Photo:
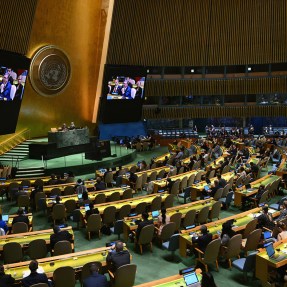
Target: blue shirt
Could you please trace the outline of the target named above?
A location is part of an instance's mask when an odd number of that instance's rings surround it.
[[[83,287],[108,287],[108,284],[107,279],[105,275],[99,274],[96,272],[93,273],[93,274],[88,277],[84,279],[83,283]]]
[[[6,234],[8,230],[8,228],[5,221],[1,220],[0,223],[0,228],[2,228],[5,232]]]

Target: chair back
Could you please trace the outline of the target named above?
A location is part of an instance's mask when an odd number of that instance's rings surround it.
[[[170,176],[173,176],[177,174],[177,170],[178,169],[174,168],[170,171],[169,175],[170,173]]]
[[[163,169],[159,171],[157,175],[157,179],[162,179],[164,177],[165,173],[165,169]]]
[[[119,210],[118,215],[118,219],[124,219],[122,218],[127,217],[131,210],[131,205],[127,204],[122,206],[121,207]]]
[[[181,230],[180,229],[181,223],[182,213],[178,212],[176,213],[174,213],[170,218],[170,222],[174,222],[175,224],[175,231]]]
[[[146,202],[145,202],[141,202],[136,206],[135,211],[137,214],[142,214],[145,210],[146,212],[147,204]]]
[[[215,175],[215,170],[211,170],[208,176],[209,179],[213,178]]]
[[[231,166],[228,165],[224,166],[224,167],[221,174],[225,174],[225,173],[229,172],[230,168],[230,167]]]
[[[16,182],[11,182],[8,187],[8,192],[11,200],[14,200],[15,198],[15,194],[18,192],[19,188],[19,184]]]
[[[252,219],[254,220],[249,221],[247,224],[243,234],[243,238],[247,238],[250,233],[255,230],[255,229],[257,225],[257,221],[258,223],[257,219]]]
[[[264,192],[261,197],[258,203],[259,204],[267,202],[268,196],[268,190]]]
[[[169,194],[166,198],[164,202],[164,206],[166,209],[172,207],[173,207],[174,201],[174,196],[173,194]]]
[[[124,190],[122,197],[122,199],[129,199],[133,197],[133,190],[131,188],[127,188],[129,189]]]
[[[82,213],[81,213],[80,209],[75,209],[72,213],[72,218],[73,222],[81,223],[80,222],[82,221],[83,217]]]
[[[83,266],[81,270],[81,274],[79,280],[80,278],[81,285],[83,285],[83,283],[84,279],[85,279],[91,275],[90,270],[90,266],[93,264],[97,265],[99,269],[99,272],[98,273],[102,274],[102,266],[101,262],[89,262],[87,263]]]
[[[168,241],[175,232],[176,228],[176,224],[173,222],[171,222],[163,226],[161,233],[159,237],[163,242],[164,242]]]
[[[205,171],[200,171],[202,170],[198,171],[198,172],[195,177],[195,181],[201,181],[201,178],[204,172]]]
[[[180,234],[176,233],[178,234],[173,234],[170,239],[169,242],[168,251],[176,251],[179,247],[179,240]]]
[[[191,186],[194,182],[195,176],[195,174],[194,174],[190,175],[190,176],[188,180],[187,186]]]
[[[151,181],[155,181],[157,177],[157,171],[153,171],[150,175],[149,179],[149,183]]]
[[[41,179],[39,178],[35,180],[34,184],[35,188],[37,186],[44,186],[44,181]]]
[[[76,192],[74,192],[74,187],[72,186],[66,186],[64,189],[63,194],[64,196],[68,195],[72,195]]]
[[[134,286],[135,280],[136,271],[137,267],[135,264],[126,264],[128,265],[124,265],[118,268],[115,273],[115,279],[114,277],[113,287],[130,287]]]
[[[230,259],[236,257],[240,254],[241,250],[242,235],[240,234],[236,234],[238,235],[235,235],[231,238],[230,239],[228,243],[227,248],[225,255],[225,258]]]
[[[74,199],[70,199],[66,201],[65,200],[64,206],[65,204],[66,212],[69,214],[71,214],[77,207],[76,201]]]
[[[244,249],[245,252],[249,251],[253,251],[257,249],[258,247],[259,242],[261,237],[262,231],[261,229],[257,229],[253,231],[248,235]]]
[[[105,174],[104,181],[106,185],[111,185],[113,181],[113,172],[109,171],[111,172],[108,172]]]
[[[154,233],[154,230],[155,228],[153,224],[145,226],[144,226],[141,231],[140,234],[138,241],[138,244],[142,244],[143,245],[148,244],[152,241]]]
[[[47,248],[46,241],[43,239],[37,239],[30,242],[28,248],[28,254],[30,258],[30,259],[34,260],[44,258],[47,256]]]
[[[117,190],[116,192],[114,192],[109,196],[109,200],[110,202],[119,201],[120,199],[120,194]]]
[[[116,211],[116,207],[114,206],[108,206],[104,209],[102,222],[107,225],[113,224],[115,221]]]
[[[184,167],[183,166],[181,167],[180,168],[177,174],[182,174],[184,171]]]
[[[75,279],[75,272],[73,268],[69,266],[64,266],[66,267],[60,267],[55,270],[53,274],[54,287],[64,287],[62,286],[69,287],[75,287],[76,280]]]
[[[150,209],[152,210],[150,211],[160,210],[161,208],[161,198],[162,200],[161,196],[156,196],[152,201]]]
[[[94,200],[95,204],[99,204],[107,202],[106,201],[106,195],[104,193],[100,193],[98,194],[97,194]]]
[[[19,195],[18,198],[18,204],[17,202],[18,207],[24,207],[28,209],[30,204],[30,199],[28,195]]]
[[[232,192],[234,191],[230,192],[227,194],[225,203],[226,207],[229,207],[231,203],[233,198],[234,192]]]
[[[115,234],[119,235],[123,233],[123,220],[117,220],[114,225],[114,234]]]
[[[66,215],[65,205],[63,204],[57,204],[53,206],[52,215],[53,219],[56,220],[61,220],[65,219]]]
[[[173,184],[171,188],[170,194],[174,194],[172,195],[177,196],[179,192],[180,180],[176,180]]]
[[[53,257],[54,256],[58,256],[60,255],[72,253],[72,247],[70,242],[66,240],[62,240],[64,241],[59,241],[55,244],[54,249]]]
[[[3,258],[4,264],[8,264],[17,263],[21,261],[23,257],[22,249],[21,245],[17,242],[8,242],[10,243],[6,243],[3,247]]]
[[[140,175],[136,180],[135,187],[135,191],[140,190],[142,190],[142,175]]]
[[[28,232],[28,225],[24,222],[16,222],[18,223],[14,223],[12,226],[12,233],[15,234],[24,233]]]
[[[245,263],[243,268],[243,272],[251,272],[255,269],[256,261],[256,255],[258,252],[259,251],[256,251],[249,253],[246,258]]]
[[[101,228],[101,218],[100,214],[92,214],[88,217],[87,222],[87,223],[86,227],[88,232],[98,232]]]
[[[214,200],[218,201],[222,196],[223,190],[223,188],[219,188],[215,193],[214,196]]]
[[[20,186],[25,187],[23,186],[27,187],[31,187],[31,183],[30,180],[26,179],[25,181],[25,179],[21,181]]]
[[[219,220],[219,217],[221,209],[221,203],[222,202],[218,201],[213,204],[210,212],[209,219],[218,218]]]
[[[51,193],[50,191],[50,196],[60,196],[61,195],[61,191],[60,188],[59,188],[55,187],[57,188],[52,188]]]
[[[185,215],[184,219],[183,220],[183,227],[191,226],[192,225],[195,223],[196,214],[196,210],[189,210]]]
[[[188,177],[186,176],[183,178],[182,179],[180,183],[180,188],[178,188],[182,191],[187,187]]]
[[[199,211],[197,219],[197,222],[200,224],[206,223],[208,218],[209,212],[209,206],[206,206],[204,207]]]
[[[207,263],[211,263],[217,260],[218,254],[219,254],[219,250],[221,245],[221,239],[219,238],[214,240],[212,240],[207,246],[204,255],[204,262]]]
[[[221,195],[222,198],[226,197],[229,192],[230,188],[230,184],[226,184],[224,188],[223,187],[222,197]]]
[[[142,175],[142,188],[144,188],[147,183],[147,172],[144,172]]]

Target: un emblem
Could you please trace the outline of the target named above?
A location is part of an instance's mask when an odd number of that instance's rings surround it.
[[[67,85],[69,81],[71,73],[71,69],[69,60],[67,56],[63,51],[58,48],[54,46],[46,46],[38,50],[34,56],[31,62],[30,71],[29,77],[32,85],[36,92],[44,96],[53,96],[59,94]]]

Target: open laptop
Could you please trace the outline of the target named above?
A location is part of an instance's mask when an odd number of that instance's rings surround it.
[[[187,287],[200,287],[200,283],[197,276],[195,272],[191,272],[193,273],[188,273],[184,275],[183,276],[185,283]]]
[[[272,233],[269,231],[265,231],[263,232],[264,240],[266,240],[272,237]]]
[[[9,216],[10,215],[2,215],[2,219],[4,222],[8,222]]]
[[[210,189],[209,185],[205,185],[204,187],[205,191],[209,191]]]
[[[152,211],[152,217],[153,219],[157,219],[159,215],[159,211],[157,209],[156,211]]]
[[[80,193],[79,192],[78,197],[79,200],[82,199],[82,193]]]
[[[85,204],[85,211],[91,210],[90,209],[89,204]]]
[[[280,261],[286,258],[286,255],[285,254],[281,254],[275,253],[274,246],[273,248],[273,243],[272,243],[265,245],[265,248],[269,258],[277,261]]]

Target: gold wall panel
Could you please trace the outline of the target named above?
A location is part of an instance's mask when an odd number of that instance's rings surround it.
[[[200,107],[199,106],[193,107],[160,107],[158,111],[158,106],[144,106],[142,116],[143,119],[192,119],[196,118],[219,117],[252,117],[256,116],[267,117],[271,117],[286,116],[287,112],[287,106],[259,106],[221,107],[216,106]]]
[[[287,1],[283,0],[172,0],[121,0],[115,2],[107,63],[111,64],[161,66],[194,66],[217,65],[252,64],[286,62],[287,57]]]
[[[51,127],[56,127],[60,125],[64,122],[68,124],[73,120],[77,126],[82,126],[86,125],[92,128],[92,118],[96,93],[95,94],[103,43],[106,19],[106,14],[102,7],[102,2],[99,0],[60,0],[38,0],[38,4],[33,23],[27,56],[32,57],[35,52],[41,47],[47,45],[55,45],[64,51],[67,55],[70,61],[71,67],[71,75],[70,82],[62,93],[52,98],[40,96],[33,90],[28,80],[18,122],[17,130],[24,128],[31,128],[31,136],[44,136]]]

